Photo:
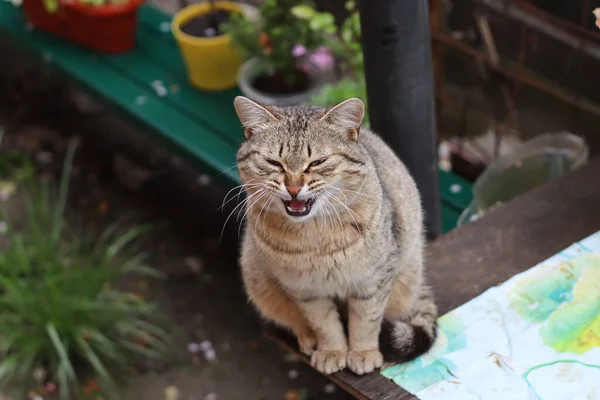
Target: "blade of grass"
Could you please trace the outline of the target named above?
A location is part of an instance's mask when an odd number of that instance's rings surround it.
[[[78,345],[80,346],[88,361],[98,376],[105,389],[114,392],[115,388],[115,384],[113,379],[108,372],[100,359],[97,355],[85,340],[81,336],[77,336],[76,339]]]
[[[137,259],[133,261],[127,262],[124,266],[125,272],[130,273],[135,273],[144,276],[157,279],[165,279],[166,275],[163,273],[153,268],[142,265],[137,265],[132,263],[137,263]],[[139,258],[145,258],[144,256]],[[127,265],[131,263],[133,265]]]
[[[33,376],[32,372],[34,368],[33,367],[37,357],[39,347],[35,342],[31,342],[28,346],[19,349],[19,365],[16,372],[19,381],[25,386],[29,381],[33,380]]]
[[[67,195],[70,179],[75,152],[78,144],[78,140],[72,140],[69,144],[63,167],[63,172],[61,177],[58,196],[57,203],[54,215],[54,228],[52,234],[55,239],[58,239],[61,232],[63,217],[67,199]]]
[[[135,355],[147,357],[149,359],[159,360],[163,358],[164,354],[158,351],[127,341],[119,341],[120,345],[129,350]]]
[[[66,373],[68,378],[74,382],[77,382],[77,378],[70,360],[68,354],[67,350],[63,344],[57,331],[55,327],[51,322],[46,325],[46,330],[58,355],[61,362],[60,364]]]
[[[123,330],[129,334],[130,338],[140,340],[144,342],[149,347],[141,346],[147,349],[151,349],[155,351],[160,354],[164,354],[168,350],[168,346],[159,339],[155,337],[146,331],[133,326],[129,326],[129,327]]]
[[[68,375],[66,371],[64,366],[61,364],[58,369],[57,374],[57,378],[59,385],[59,392],[61,400],[69,400],[71,396],[71,391],[69,383]]]
[[[11,379],[15,374],[16,370],[18,367],[18,357],[14,354],[3,359],[0,363],[0,381],[4,384],[11,380]]]
[[[162,329],[157,326],[139,319],[131,321],[131,325],[132,324],[142,331],[145,331],[158,338],[163,348],[168,348],[171,343],[171,339],[169,335]]]
[[[121,362],[125,360],[124,355],[120,354],[117,348],[117,344],[112,341],[96,329],[89,329],[85,331],[89,334],[92,341],[97,344],[104,354],[108,357],[118,362]]]
[[[148,227],[135,227],[130,229],[125,233],[116,238],[107,248],[105,254],[105,259],[113,259],[116,254],[124,247],[131,243],[131,242],[149,229]]]

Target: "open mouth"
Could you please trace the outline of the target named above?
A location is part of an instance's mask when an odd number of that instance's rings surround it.
[[[315,200],[314,198],[305,200],[301,200],[293,199],[288,201],[284,200],[283,201],[287,214],[291,216],[298,217],[304,216],[308,215]]]

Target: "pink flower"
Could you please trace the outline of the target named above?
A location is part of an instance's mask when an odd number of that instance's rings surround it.
[[[295,45],[292,51],[292,55],[295,57],[300,57],[306,54],[307,52],[307,48],[301,45]]]
[[[335,63],[335,59],[333,55],[329,49],[324,46],[320,46],[322,47],[317,48],[313,53],[309,55],[309,61],[318,67],[323,70],[328,70],[333,69]]]
[[[53,383],[46,383],[48,384],[44,385],[44,390],[49,393],[53,393],[57,390],[57,386]]]

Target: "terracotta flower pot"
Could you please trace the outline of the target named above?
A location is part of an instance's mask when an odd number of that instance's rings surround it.
[[[122,4],[110,4],[97,6],[81,3],[76,0],[64,1],[59,1],[58,8],[55,12],[48,12],[42,0],[24,0],[23,5],[27,20],[35,27],[101,52],[110,53],[120,53],[131,49],[135,43],[135,32],[137,25],[137,10],[144,0],[131,0]]]

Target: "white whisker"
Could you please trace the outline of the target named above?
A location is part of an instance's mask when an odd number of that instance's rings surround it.
[[[261,209],[261,210],[257,219],[257,226],[260,222],[260,219],[262,214],[266,207],[267,211],[271,206],[272,202],[275,196],[275,193],[272,193],[269,198],[265,203]],[[268,213],[265,213],[265,217],[266,219],[266,214]]]
[[[340,229],[343,230],[343,223],[340,214],[333,204],[331,204],[332,207],[337,216],[340,223]],[[330,196],[337,200],[337,199],[333,194],[329,193],[328,194],[328,202],[329,200],[329,196]]]
[[[223,200],[222,204],[217,210],[223,209],[224,207],[231,199],[230,200],[226,202],[227,198],[231,192],[239,188],[241,188],[243,189],[245,185],[243,184],[236,186],[228,191],[224,197]],[[231,198],[235,198],[235,195],[234,197]]]
[[[329,220],[332,231],[334,228],[333,222],[330,211],[329,210],[329,203],[325,195],[324,197],[323,195],[322,199],[324,207],[324,209],[327,213],[327,217],[329,217]]]
[[[269,192],[267,189],[263,189],[260,196],[254,199],[250,205],[247,201],[246,205],[245,210],[242,216],[238,215],[237,221],[243,220],[243,219],[251,208],[262,198],[269,194]]]
[[[256,204],[263,198],[270,193],[266,190],[262,192],[261,196],[260,196],[253,201],[250,205],[247,205],[246,209],[241,217],[242,218],[238,218],[239,225],[238,230],[238,238],[240,237],[241,231],[241,227],[243,223],[246,216],[252,207]]]
[[[262,187],[266,189],[268,189],[268,185],[264,183],[254,183],[250,185],[248,183],[244,188],[245,190],[258,187]],[[240,190],[237,194],[238,202],[240,196],[243,191],[244,190]]]
[[[362,221],[362,220],[358,214],[353,210],[351,209],[345,204],[336,196],[331,193],[328,194],[349,212],[348,213],[352,216],[352,217],[355,223],[355,224],[359,225],[357,218]]]
[[[230,170],[237,167],[237,163],[232,166],[227,168],[219,173],[219,174],[215,176],[218,177],[219,177]]]
[[[252,179],[247,182],[243,184],[237,186],[229,190],[224,197],[223,202],[223,204],[216,210],[223,209],[225,205],[231,201],[235,196],[228,200],[227,199],[227,198],[231,192],[237,189],[239,189],[237,196],[239,202],[239,196],[242,191],[250,187],[264,186],[265,185],[261,183],[257,183],[251,184],[249,183],[255,179]]]
[[[358,215],[341,200],[334,194],[329,192],[328,195],[330,196],[346,209],[349,212],[357,216],[358,218]]]
[[[355,194],[359,196],[362,196],[374,201],[377,201],[377,198],[366,194],[360,191],[357,191],[349,189],[344,189],[336,187],[330,184],[326,183],[327,186],[342,193],[346,192]]]
[[[245,199],[236,206],[230,213],[224,223],[223,226],[220,237],[220,242],[222,239],[222,237],[227,223],[231,217],[236,211],[240,206],[242,206],[255,196],[261,193],[267,189],[262,189],[252,194]]]

